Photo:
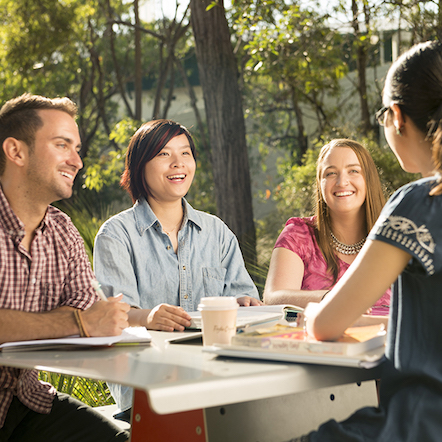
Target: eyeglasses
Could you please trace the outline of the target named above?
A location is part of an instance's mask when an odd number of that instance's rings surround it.
[[[390,108],[385,106],[376,112],[375,117],[375,118],[380,126],[384,126],[384,113]]]

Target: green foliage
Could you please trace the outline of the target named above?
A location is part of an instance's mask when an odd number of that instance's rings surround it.
[[[256,285],[261,296],[263,294],[272,252],[276,241],[279,234],[283,228],[285,222],[279,214],[275,213],[263,219],[255,221],[257,242],[256,244],[257,254],[257,265],[248,265],[247,269]]]
[[[103,189],[103,187],[118,186],[121,175],[124,170],[125,156],[125,152],[131,138],[140,125],[138,121],[128,118],[119,121],[109,135],[109,140],[114,141],[116,148],[110,148],[106,151],[93,151],[85,161],[86,172],[85,187],[88,189],[99,191]]]
[[[189,203],[198,210],[204,211],[212,214],[216,214],[216,203],[214,195],[215,190],[214,185],[212,169],[211,164],[202,162],[197,156],[197,167],[194,180],[186,197]]]
[[[115,84],[116,79],[114,62],[127,69],[128,74],[132,76],[130,58],[130,33],[120,32],[119,39],[114,43],[115,61],[112,53],[109,35],[109,21],[104,13],[104,4],[98,0],[70,0],[62,1],[44,0],[36,2],[30,2],[26,0],[0,0],[0,36],[2,43],[0,50],[0,63],[5,66],[0,75],[0,100],[4,101],[25,92],[54,96],[68,96],[77,103],[79,110],[78,123],[83,145],[81,153],[85,159],[90,148],[99,151],[101,147],[107,148],[106,144],[102,144],[103,139],[107,139],[108,127],[115,119],[117,106],[112,100],[117,91]],[[116,14],[124,16],[129,7],[118,0],[111,0],[110,4]]]
[[[218,1],[213,1],[206,7],[206,11],[210,11],[213,7],[219,6],[219,5]]]
[[[72,28],[78,10],[71,2],[65,3],[43,0],[39,2],[28,2],[16,0],[0,0],[0,36],[2,43],[0,53],[0,59],[7,62],[2,65],[8,68],[3,70],[0,79],[3,85],[2,91],[0,93],[2,99],[10,98],[17,93],[41,87],[47,88],[49,93],[57,93],[58,83],[55,77],[60,76],[60,80],[69,85],[75,75],[75,69],[78,65],[77,63],[69,70],[60,69],[60,66],[66,63],[66,58],[75,46],[75,33]],[[54,82],[49,82],[47,77],[53,77]]]
[[[79,197],[71,200],[64,200],[56,203],[55,205],[70,216],[73,223],[78,230],[83,239],[86,251],[88,255],[89,259],[92,265],[94,241],[96,234],[103,223],[111,216],[121,210],[120,204],[113,203],[109,204],[96,204],[97,196],[90,192],[82,192]]]
[[[191,205],[197,209],[203,211],[213,214],[216,214],[216,206],[215,193],[210,147],[203,144],[198,134],[191,131],[195,143],[196,151],[196,161],[197,165],[194,180],[190,188],[186,198]],[[207,134],[207,129],[205,126],[203,129]]]
[[[310,148],[303,157],[300,165],[295,164],[289,159],[283,162],[279,166],[278,171],[283,180],[274,193],[274,197],[278,204],[278,211],[281,216],[286,219],[293,216],[304,216],[311,215],[314,210],[314,200],[313,195],[315,187],[316,175],[316,162],[319,151],[317,148]]]
[[[395,155],[386,144],[383,146],[372,140],[368,139],[364,141],[365,145],[370,152],[373,159],[378,168],[379,173],[383,187],[384,193],[387,199],[396,190],[407,183],[420,178],[421,174],[413,174],[406,172],[401,168]]]
[[[94,407],[109,405],[114,404],[115,402],[105,382],[90,379],[80,378],[75,376],[71,376],[43,371],[39,371],[39,379],[52,385],[60,392],[68,394],[78,399],[88,405]]]
[[[316,119],[318,135],[331,125],[331,119],[338,110],[329,104],[325,107],[325,98],[336,96],[340,91],[339,81],[347,74],[347,66],[342,57],[342,38],[340,34],[326,26],[327,16],[309,8],[301,7],[299,3],[243,1],[236,3],[238,10],[235,29],[247,43],[243,46],[244,56],[244,78],[246,89],[246,116],[251,117],[252,131],[248,142],[266,146],[287,149],[294,161],[299,161],[298,153],[303,153],[304,146],[299,145],[299,136],[307,133],[308,117]]]

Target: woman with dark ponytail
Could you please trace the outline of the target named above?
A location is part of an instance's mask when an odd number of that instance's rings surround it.
[[[383,361],[379,408],[366,407],[360,410],[343,422],[330,421],[324,424],[316,431],[295,440],[322,442],[334,441],[440,441],[442,433],[442,420],[439,413],[442,408],[442,322],[442,168],[442,45],[437,42],[426,42],[414,46],[397,60],[388,72],[383,93],[383,107],[376,115],[385,132],[386,139],[405,171],[422,174],[423,178],[401,188],[390,198],[370,233],[366,243],[349,269],[320,304],[308,304],[305,312],[308,334],[322,340],[336,339],[392,285],[392,297],[385,362]]]

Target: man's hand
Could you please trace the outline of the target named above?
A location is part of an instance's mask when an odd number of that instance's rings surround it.
[[[167,304],[160,304],[153,308],[148,315],[147,320],[147,328],[149,329],[167,331],[171,332],[175,330],[179,331],[183,331],[185,327],[189,327],[191,318],[185,310],[180,307]]]
[[[127,313],[130,309],[129,305],[121,301],[123,295],[121,294],[115,297],[110,297],[105,301],[99,301],[95,303],[88,309],[81,312],[82,319],[87,332],[91,336],[116,336],[121,334],[123,329],[129,326]]]
[[[244,297],[237,298],[237,301],[240,306],[258,306],[263,305],[263,302],[255,298],[248,296],[242,296]]]

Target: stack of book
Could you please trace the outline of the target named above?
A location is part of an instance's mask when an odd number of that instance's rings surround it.
[[[282,352],[292,352],[310,354],[351,355],[361,354],[362,353],[384,345],[386,335],[383,324],[360,327],[348,328],[341,338],[335,341],[318,341],[313,338],[308,337],[303,328],[280,324],[273,325],[275,326],[259,328],[249,332],[244,333],[240,333],[233,337],[231,346],[244,346],[258,348],[269,351]]]
[[[333,341],[318,341],[306,335],[304,329],[285,323],[279,323],[266,327],[255,327],[251,330],[239,333],[233,337],[231,345],[221,345],[203,350],[222,356],[229,356],[242,358],[263,359],[292,362],[363,367],[370,368],[378,364],[384,355],[386,332],[383,324],[348,328],[340,339]]]

